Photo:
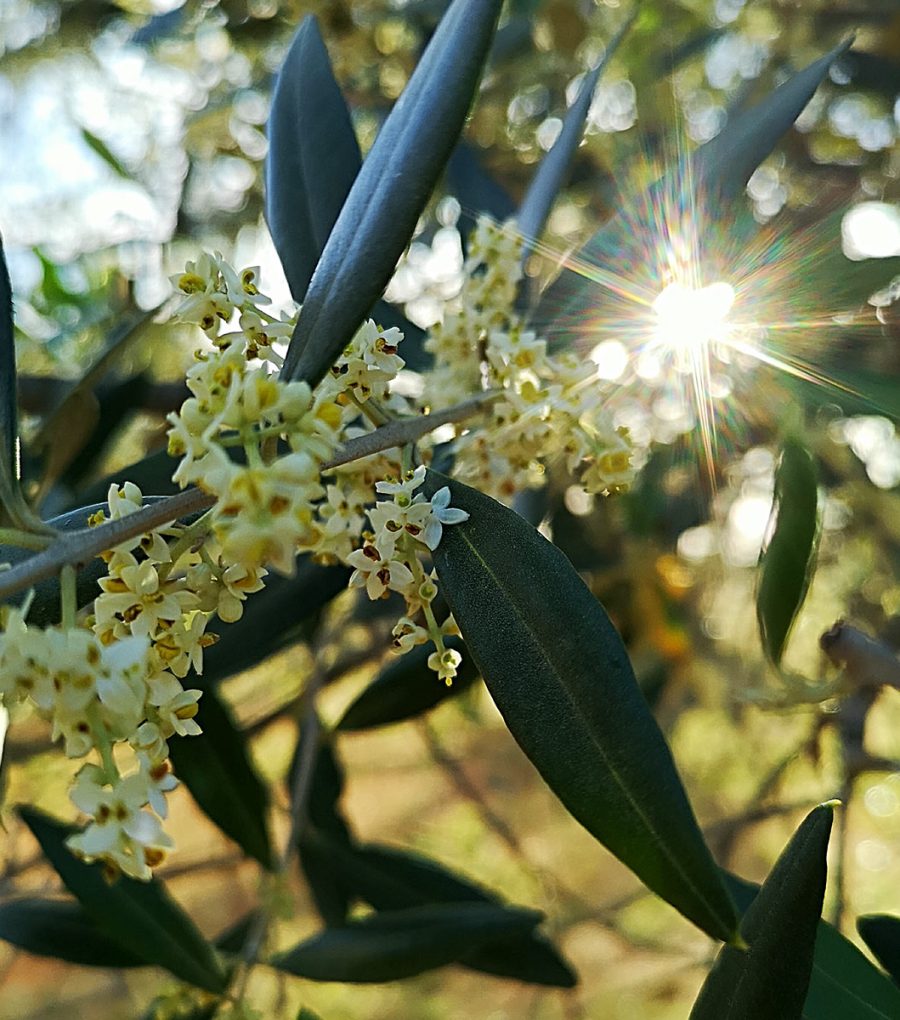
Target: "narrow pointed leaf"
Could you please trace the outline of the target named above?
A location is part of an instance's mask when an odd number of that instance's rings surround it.
[[[776,516],[771,538],[761,558],[760,574],[757,595],[757,614],[764,650],[773,663],[779,664],[791,628],[805,597],[814,568],[818,533],[817,484],[815,468],[811,455],[798,441],[792,439],[785,442],[776,472],[773,512]]]
[[[228,979],[213,949],[196,928],[190,918],[169,895],[162,884],[156,880],[145,883],[123,876],[111,884],[106,881],[100,864],[87,864],[76,858],[65,845],[65,839],[75,830],[38,811],[23,807],[18,811],[40,845],[45,855],[68,889],[103,933],[113,940],[125,951],[134,954],[146,963],[163,967],[182,980],[217,994],[224,992]]]
[[[900,918],[888,915],[862,915],[857,922],[857,930],[871,951],[897,984],[900,984]],[[896,1014],[900,1017],[900,1011]]]
[[[502,904],[497,896],[425,857],[409,852],[373,844],[357,847],[335,843],[330,844],[332,867],[342,876],[353,893],[380,911],[398,910],[431,904],[471,902]],[[577,982],[577,976],[549,940],[538,931],[530,931],[470,951],[457,962],[473,970],[553,987],[573,987]]]
[[[803,1020],[889,1020],[900,1015],[900,990],[885,974],[878,970],[852,942],[824,920],[819,920],[812,974],[803,1011]],[[726,883],[740,910],[745,912],[758,894],[760,886],[726,873]]]
[[[732,116],[719,134],[699,149],[695,157],[694,168],[702,186],[724,197],[732,197],[740,193],[755,170],[772,151],[781,137],[791,126],[812,98],[834,62],[848,50],[854,41],[850,38],[842,42],[827,54],[792,76],[758,104]]]
[[[407,86],[388,117],[348,195],[313,276],[282,371],[286,378],[301,378],[315,385],[325,374],[382,293],[449,156],[467,114],[496,25],[502,0],[453,0]]]
[[[299,862],[317,910],[327,925],[342,925],[346,919],[350,907],[351,893],[344,878],[334,865],[334,847],[349,846],[352,838],[349,828],[341,812],[340,805],[344,782],[343,769],[331,742],[320,738],[310,784],[306,811],[308,822],[302,829],[297,845]],[[299,740],[289,774],[293,778],[299,757],[303,752],[303,742]]]
[[[597,84],[634,21],[637,13],[633,13],[610,41],[602,59],[593,70],[584,76],[577,96],[566,114],[560,134],[541,162],[529,185],[516,217],[518,229],[525,240],[523,259],[529,254],[542,231],[553,204],[564,183],[573,156],[580,143]]]
[[[332,66],[315,18],[307,15],[294,38],[276,82],[268,124],[269,149],[266,160],[266,218],[294,300],[302,302],[316,265],[361,164],[361,155],[346,102],[334,77]]]
[[[727,941],[736,931],[736,912],[703,838],[679,778],[671,753],[639,690],[624,645],[609,618],[562,553],[511,510],[467,486],[431,473],[426,481],[426,492],[450,485],[451,505],[469,512],[470,520],[446,529],[434,556],[441,588],[489,690],[513,736],[570,813],[653,890],[710,935]]]
[[[0,507],[13,515],[20,501],[17,473],[18,413],[12,289],[2,244],[0,239]]]
[[[269,962],[277,968],[312,980],[362,983],[400,980],[455,962],[474,948],[497,940],[527,933],[541,921],[539,912],[480,903],[461,903],[416,908],[377,915],[348,923],[345,927],[328,929]]]
[[[782,853],[769,876],[742,919],[740,930],[748,949],[723,946],[692,1010],[690,1020],[801,1020],[810,981],[827,874],[826,855],[833,818],[832,805],[820,805],[809,814]]]
[[[431,643],[415,648],[389,664],[357,697],[346,710],[335,728],[340,731],[357,731],[388,725],[416,717],[470,688],[478,678],[478,673],[470,656],[466,655],[462,641],[452,638],[446,641],[447,646],[459,650],[464,656],[457,676],[449,687],[428,669],[427,661],[433,650]]]
[[[34,954],[54,958],[76,964],[98,967],[129,967],[146,966],[146,961],[123,948],[120,943],[103,933],[77,902],[28,897],[0,903],[0,938],[21,949]]]
[[[244,736],[236,727],[229,711],[213,688],[206,686],[200,701],[196,720],[202,729],[202,736],[174,741],[170,744],[170,753],[176,776],[185,783],[197,803],[207,816],[248,854],[266,868],[272,868],[273,860],[267,825],[268,791],[251,764]]]

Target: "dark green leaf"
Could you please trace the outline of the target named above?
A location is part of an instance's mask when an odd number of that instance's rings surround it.
[[[900,1015],[900,990],[864,956],[857,947],[827,922],[819,920],[812,974],[803,1013],[804,1020],[889,1020]],[[746,911],[759,891],[759,886],[726,873],[726,883],[741,911]]]
[[[3,247],[0,238],[0,507],[8,513],[16,524],[22,524],[21,512],[23,501],[20,493],[16,469],[18,434],[17,380],[13,315],[13,295]]]
[[[120,946],[123,951],[132,953],[147,963],[163,967],[184,981],[220,995],[226,988],[227,977],[212,947],[205,941],[188,916],[170,897],[161,883],[155,880],[144,883],[123,876],[111,884],[106,881],[100,864],[86,864],[75,857],[65,845],[65,840],[74,830],[42,813],[22,806],[18,811],[37,840],[45,855],[68,889],[76,898],[101,931]]]
[[[496,896],[424,857],[405,851],[374,845],[356,847],[332,842],[329,846],[332,869],[341,875],[354,894],[380,911],[396,910],[432,904],[470,902],[501,904]],[[462,965],[478,971],[554,987],[572,987],[578,982],[575,974],[548,939],[535,930],[472,951],[459,960]]]
[[[315,17],[307,16],[296,34],[276,81],[268,124],[269,149],[266,161],[266,219],[295,301],[302,302],[320,255],[361,165],[361,155],[347,105],[338,86]]]
[[[343,771],[331,742],[320,737],[306,806],[307,824],[302,828],[298,844],[298,858],[317,909],[325,923],[331,925],[343,924],[348,914],[351,894],[343,877],[334,866],[332,845],[347,846],[351,839],[350,830],[341,812],[339,803],[343,790]],[[291,783],[304,751],[304,741],[298,743],[290,770]]]
[[[800,1020],[810,981],[827,872],[826,856],[834,809],[827,804],[816,808],[809,814],[782,853],[769,876],[743,917],[740,930],[748,949],[723,946],[692,1010],[692,1020]]]
[[[775,498],[773,508],[776,518],[770,541],[761,558],[759,583],[757,595],[757,615],[764,648],[768,657],[777,665],[780,661],[789,632],[805,597],[814,568],[818,532],[817,485],[815,466],[809,452],[797,441],[790,439],[785,442],[775,476]]]
[[[869,948],[888,973],[893,977],[894,981],[900,984],[900,918],[888,915],[862,915],[857,921],[857,930]],[[900,1016],[900,1009],[896,1015]]]
[[[175,773],[187,786],[198,805],[219,828],[238,843],[245,852],[267,868],[271,868],[273,861],[267,826],[268,791],[251,765],[244,737],[236,727],[230,713],[213,688],[207,685],[200,701],[196,720],[202,729],[202,737],[173,741],[169,748]]]
[[[472,655],[513,736],[572,815],[658,894],[713,937],[728,940],[736,933],[736,913],[701,834],[664,739],[639,690],[623,644],[609,618],[561,552],[512,511],[475,490],[431,473],[425,484],[429,493],[449,483],[452,505],[470,512],[469,521],[446,529],[434,557],[443,592]]]
[[[258,915],[256,911],[251,911],[230,925],[213,940],[217,949],[224,953],[231,954],[237,954],[241,952],[245,944],[247,937],[257,921]]]
[[[524,239],[523,258],[527,257],[541,233],[552,206],[564,182],[573,156],[582,138],[585,123],[597,84],[637,15],[633,12],[609,43],[602,59],[593,70],[584,76],[577,96],[566,114],[560,134],[541,162],[529,185],[516,217],[518,229]]]
[[[304,1005],[300,1010],[297,1016],[296,1020],[321,1020],[318,1014]]]
[[[99,967],[133,967],[146,965],[145,961],[102,932],[77,902],[28,897],[8,901],[0,905],[0,938],[30,953],[54,958],[77,964]]]
[[[274,966],[290,973],[316,980],[360,983],[393,981],[413,976],[457,961],[475,948],[497,940],[527,933],[541,921],[539,912],[480,903],[461,903],[417,908],[372,916],[337,928],[328,929],[269,962]]]
[[[145,494],[170,495],[179,491],[178,487],[172,480],[172,475],[177,465],[164,448],[106,476],[80,492],[78,498],[78,503],[91,503],[105,501],[111,484],[123,485],[127,481],[133,481]]]
[[[453,0],[402,95],[390,113],[350,191],[313,276],[285,362],[284,375],[317,384],[336,359],[384,289],[456,141],[472,99],[495,27],[502,0]]]
[[[478,678],[479,674],[461,641],[451,637],[444,643],[464,655],[457,677],[450,688],[429,669],[426,662],[434,649],[431,643],[413,649],[388,665],[357,697],[345,712],[335,728],[340,731],[356,731],[387,725],[415,717],[468,689]]]

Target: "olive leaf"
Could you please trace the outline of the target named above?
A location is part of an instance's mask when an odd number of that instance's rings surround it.
[[[252,766],[244,736],[237,728],[228,709],[214,689],[206,685],[199,703],[196,720],[203,732],[199,738],[174,741],[170,747],[170,755],[176,775],[185,783],[197,803],[210,819],[248,854],[266,868],[272,868],[273,858],[267,824],[268,791]]]
[[[747,947],[723,946],[690,1014],[693,1020],[800,1020],[812,972],[816,940],[827,875],[826,855],[833,818],[833,806],[825,804],[814,809],[806,818],[780,856],[769,876],[742,918],[740,930]]]
[[[857,921],[857,930],[871,951],[896,982],[900,983],[900,918],[884,914],[862,915]],[[898,992],[898,1002],[900,1002],[900,992]],[[896,1013],[900,1017],[900,1008]]]
[[[791,628],[805,597],[813,573],[819,528],[816,471],[811,455],[799,441],[790,438],[784,444],[775,475],[775,494],[773,508],[775,522],[771,537],[761,557],[759,582],[757,594],[757,614],[763,645],[767,655],[774,664],[779,664]]]
[[[284,365],[284,378],[301,378],[314,385],[320,381],[382,293],[449,156],[468,111],[496,25],[502,0],[453,0],[400,98],[392,109],[350,190],[312,277]]]
[[[0,938],[30,953],[54,958],[77,964],[98,967],[129,967],[146,966],[147,962],[124,947],[115,939],[104,933],[77,902],[34,897],[21,897],[0,904]]]
[[[701,834],[668,747],[639,690],[623,643],[605,612],[562,553],[517,514],[474,489],[430,472],[425,487],[429,495],[445,484],[450,486],[452,505],[470,513],[470,520],[446,529],[434,557],[442,591],[489,690],[513,736],[570,813],[654,891],[713,937],[729,941],[737,931],[737,913]]]
[[[565,117],[559,136],[542,160],[530,183],[516,215],[517,227],[525,241],[522,257],[526,258],[540,235],[553,204],[562,186],[573,156],[581,140],[597,84],[636,18],[635,10],[610,41],[602,59],[583,79],[576,97]]]
[[[883,973],[876,968],[853,943],[826,921],[819,920],[812,973],[803,1010],[803,1020],[887,1020],[900,1015],[900,989]],[[759,892],[760,886],[726,873],[726,883],[740,910],[745,913]]]
[[[339,928],[329,928],[269,961],[276,968],[313,980],[361,983],[393,981],[409,977],[455,962],[476,948],[506,938],[526,934],[540,922],[542,915],[534,911],[485,903],[466,902],[418,907],[378,914],[359,920],[354,920]]]
[[[332,66],[315,18],[309,14],[298,29],[275,83],[268,125],[269,150],[266,159],[266,219],[294,300],[302,303],[315,267],[360,167],[362,159],[347,105],[334,76]]]
[[[49,862],[101,932],[127,952],[146,963],[163,967],[184,981],[217,994],[223,993],[227,984],[227,975],[213,948],[202,936],[186,913],[178,906],[158,880],[143,882],[122,875],[113,883],[108,882],[100,864],[87,864],[75,857],[65,844],[66,839],[75,829],[33,809],[20,806],[19,813],[37,840]]]
[[[473,686],[479,675],[461,640],[451,637],[445,641],[446,646],[460,651],[464,659],[450,687],[437,678],[433,671],[428,668],[427,661],[434,649],[430,643],[416,648],[392,662],[362,691],[345,711],[335,728],[339,731],[355,731],[388,725],[415,717],[458,695]]]

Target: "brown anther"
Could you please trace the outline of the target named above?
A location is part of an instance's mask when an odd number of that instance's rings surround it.
[[[287,510],[290,506],[290,500],[282,496],[273,496],[269,502],[269,511],[273,514],[280,514]]]
[[[162,850],[155,848],[144,848],[143,852],[144,860],[148,867],[153,868],[161,864],[165,858],[165,854]]]

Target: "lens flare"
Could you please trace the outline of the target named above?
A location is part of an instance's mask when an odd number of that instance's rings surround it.
[[[735,291],[728,282],[718,281],[706,287],[695,289],[677,282],[670,283],[651,304],[657,320],[653,333],[653,344],[673,353],[680,368],[689,368],[693,357],[704,355],[709,345],[727,341],[729,327],[727,318],[735,299]]]
[[[575,347],[597,362],[598,397],[624,418],[639,404],[652,424],[650,437],[668,443],[677,435],[691,433],[711,489],[717,487],[719,444],[742,445],[758,422],[768,421],[798,400],[796,381],[859,397],[839,353],[879,334],[875,310],[866,300],[878,287],[879,268],[850,261],[841,253],[841,210],[824,210],[814,222],[804,210],[761,225],[742,201],[727,205],[693,178],[691,161],[682,150],[671,160],[652,161],[617,202],[617,213],[574,255],[563,256],[538,243],[534,250],[562,264],[563,272],[541,295],[531,322],[553,347]],[[883,273],[889,281],[892,266],[884,265]]]

